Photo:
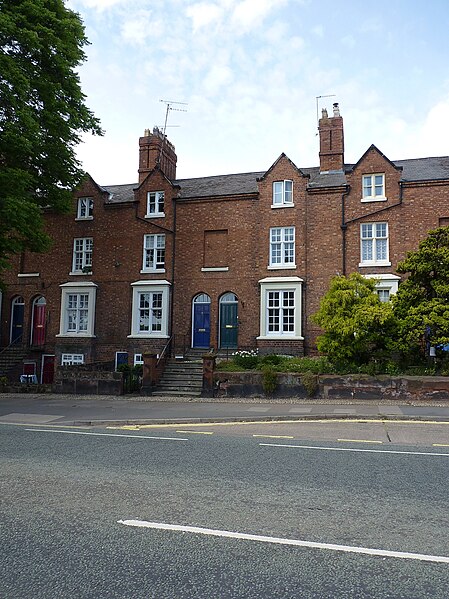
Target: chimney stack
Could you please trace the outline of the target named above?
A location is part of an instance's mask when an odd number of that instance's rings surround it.
[[[144,136],[139,138],[139,185],[143,182],[146,177],[153,169],[159,168],[169,180],[176,180],[176,169],[177,157],[175,152],[175,148],[158,128],[154,126],[152,134],[149,129],[145,129]]]
[[[322,109],[322,117],[319,121],[319,127],[320,149],[319,153],[320,161],[320,172],[336,171],[343,170],[344,166],[344,141],[343,120],[341,116],[338,103],[333,103],[333,116],[329,117],[326,109]]]

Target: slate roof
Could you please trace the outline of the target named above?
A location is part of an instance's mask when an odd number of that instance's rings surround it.
[[[252,193],[257,193],[258,189],[257,183],[257,179],[263,175],[264,171],[260,172],[255,172],[236,174],[214,176],[191,179],[179,179],[173,182],[181,187],[180,198],[197,198],[215,196],[225,196]]]
[[[178,179],[172,183],[180,187],[180,199],[186,199],[231,196],[235,195],[256,193],[258,189],[256,180],[264,175],[265,171],[223,175],[186,179]],[[391,161],[397,166],[403,168],[401,180],[408,181],[449,180],[449,156]],[[308,186],[312,189],[331,187],[336,187],[346,184],[346,177],[343,171],[331,171],[321,174],[318,167],[300,169],[305,175],[309,176]],[[134,198],[133,190],[137,187],[137,183],[101,187],[110,194],[108,203],[117,203],[132,202]],[[344,170],[350,170],[355,165],[347,164]]]
[[[393,161],[395,165],[403,167],[403,170],[401,179],[405,181],[415,181],[438,180],[442,180],[449,179],[449,156],[442,157],[433,157],[417,159],[411,159],[399,161]]]
[[[138,186],[137,182],[132,184],[128,184],[107,186],[102,186],[103,189],[110,194],[109,196],[108,203],[115,203],[132,202],[134,199],[134,195],[133,190]]]

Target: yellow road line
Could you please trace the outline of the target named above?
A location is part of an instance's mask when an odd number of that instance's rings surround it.
[[[383,442],[378,440],[374,440],[354,439],[337,439],[337,441],[344,442],[363,443],[379,444],[383,444]]]
[[[213,432],[201,431],[182,430],[176,430],[177,433],[183,433],[198,434],[207,435],[211,435],[215,434]]]
[[[431,446],[438,447],[449,447],[449,444],[440,444],[436,443]]]
[[[294,439],[294,437],[293,436],[275,435],[270,435],[256,434],[251,435],[254,437],[268,438],[287,439]]]
[[[270,420],[248,421],[238,421],[195,423],[182,423],[189,428],[194,427],[239,426],[284,424],[333,424],[337,423],[342,424],[360,423],[373,424],[403,425],[414,424],[422,424],[449,425],[449,421],[415,420],[399,420],[377,419],[368,419],[364,418],[354,419],[342,419],[338,418],[334,419],[329,418],[325,419],[302,419],[299,418],[291,420]],[[167,423],[132,425],[137,427],[138,430],[149,428],[177,428],[181,423],[179,423]],[[106,428],[117,429],[123,429],[125,425],[121,426],[109,426]]]

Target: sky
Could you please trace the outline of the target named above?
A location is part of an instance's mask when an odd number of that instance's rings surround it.
[[[318,166],[317,105],[319,115],[325,106],[332,115],[332,103],[338,101],[344,121],[345,162],[356,162],[372,143],[392,160],[449,154],[449,3],[445,0],[378,0],[374,4],[356,0],[126,0],[67,0],[67,6],[80,14],[90,43],[86,49],[87,61],[78,69],[87,104],[99,119],[106,134],[102,137],[85,136],[76,153],[84,168],[101,185],[123,184],[137,182],[138,140],[146,128],[164,127],[167,100],[170,104],[166,132],[178,155],[177,178],[184,178],[267,170],[283,151],[299,167]]]

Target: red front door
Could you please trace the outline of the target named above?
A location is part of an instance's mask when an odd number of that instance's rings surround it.
[[[54,369],[55,355],[44,355],[42,365],[42,384],[49,384],[53,383],[54,375]]]
[[[32,346],[43,346],[45,343],[45,334],[46,312],[46,304],[44,298],[41,298],[35,302],[33,308],[33,319],[32,342]]]

